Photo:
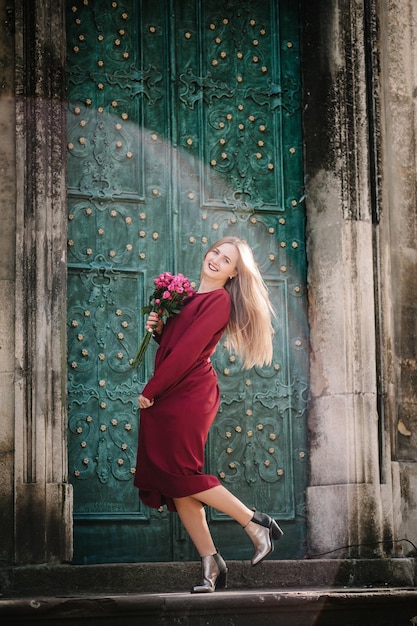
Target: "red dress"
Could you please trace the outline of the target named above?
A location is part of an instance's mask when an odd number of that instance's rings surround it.
[[[217,377],[211,363],[210,358],[227,325],[230,314],[230,296],[224,288],[205,293],[195,293],[182,308],[180,313],[167,320],[156,355],[154,374],[141,393],[148,399],[154,399],[154,404],[147,409],[141,410],[135,486],[139,488],[139,495],[144,504],[155,509],[165,504],[170,511],[176,510],[173,498],[185,497],[219,485],[218,477],[201,473],[204,462],[204,449],[209,430],[216,416],[219,407],[220,399]]]

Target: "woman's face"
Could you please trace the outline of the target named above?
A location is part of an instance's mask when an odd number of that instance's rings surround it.
[[[204,259],[203,266],[203,275],[213,281],[220,286],[224,286],[228,279],[237,275],[236,265],[239,257],[239,253],[236,247],[230,243],[224,243],[209,251]]]

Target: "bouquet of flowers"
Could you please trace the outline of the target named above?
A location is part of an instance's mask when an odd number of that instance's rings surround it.
[[[149,299],[149,304],[141,309],[144,315],[153,312],[158,313],[159,319],[165,319],[179,313],[186,300],[195,292],[189,281],[183,274],[172,275],[169,271],[161,274],[153,280],[155,288]],[[131,361],[132,367],[139,367],[142,363],[153,333],[153,329],[148,329],[139,346],[136,355]]]

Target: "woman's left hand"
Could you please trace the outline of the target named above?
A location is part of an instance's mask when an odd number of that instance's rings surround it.
[[[152,330],[158,334],[161,334],[162,330],[163,330],[164,324],[163,320],[160,318],[156,312],[151,312],[148,317],[145,327],[148,330]]]
[[[140,395],[138,399],[139,407],[142,409],[146,409],[150,407],[154,404],[154,399],[150,400],[141,394]]]

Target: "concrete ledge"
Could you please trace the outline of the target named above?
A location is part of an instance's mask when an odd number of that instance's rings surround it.
[[[176,562],[172,563],[149,563],[82,565],[38,565],[6,568],[0,569],[0,594],[4,597],[45,596],[91,594],[159,593],[186,592],[200,579],[200,565],[196,562]],[[248,562],[228,561],[229,572],[228,583],[229,589],[237,590],[266,589],[317,588],[326,589],[334,587],[399,587],[404,588],[417,586],[417,560],[410,558],[393,559],[327,560],[278,561],[268,560],[256,567],[251,567]]]
[[[0,600],[0,621],[2,626],[36,623],[49,626],[81,626],[85,623],[91,626],[123,625],[162,626],[173,624],[184,626],[253,626],[254,621],[262,622],[262,626],[350,626],[409,626],[417,623],[417,590],[376,589],[372,590],[278,591],[263,590],[253,591],[227,591],[201,595],[183,594],[162,594],[104,595],[57,598],[48,597]]]

